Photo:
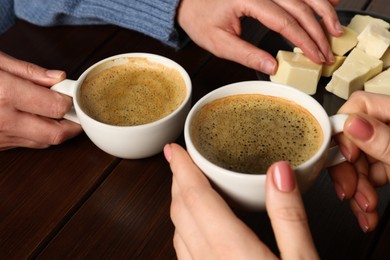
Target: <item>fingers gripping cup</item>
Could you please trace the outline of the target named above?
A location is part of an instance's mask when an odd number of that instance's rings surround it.
[[[135,159],[148,157],[161,152],[165,144],[173,141],[181,134],[185,120],[191,105],[191,93],[192,87],[189,75],[179,64],[167,58],[153,54],[141,53],[130,53],[110,57],[95,64],[85,71],[76,81],[70,80],[65,80],[55,85],[51,89],[70,96],[73,98],[74,109],[66,114],[65,118],[80,124],[87,135],[100,149],[114,156],[127,159]]]
[[[294,88],[270,82],[256,81],[236,83],[222,87],[211,92],[198,101],[193,107],[188,115],[185,125],[185,140],[188,152],[194,161],[226,199],[235,207],[252,210],[262,210],[265,205],[265,183],[267,169],[274,162],[283,160],[291,163],[294,169],[301,191],[306,191],[317,177],[321,169],[341,162],[345,160],[339,151],[337,147],[330,148],[331,139],[333,135],[342,131],[346,115],[336,115],[329,118],[321,105],[310,96]]]

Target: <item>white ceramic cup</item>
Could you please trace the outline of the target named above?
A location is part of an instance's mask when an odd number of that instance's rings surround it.
[[[249,210],[263,210],[265,207],[265,196],[266,174],[247,174],[231,171],[216,165],[207,160],[195,147],[190,135],[190,127],[194,116],[201,107],[213,100],[228,96],[239,94],[260,94],[274,96],[293,101],[306,109],[317,119],[321,126],[323,133],[323,142],[319,150],[309,160],[294,168],[300,190],[304,192],[310,187],[317,177],[322,169],[345,161],[337,146],[330,148],[332,136],[343,131],[343,128],[347,115],[337,115],[329,117],[321,105],[312,97],[294,88],[279,84],[266,81],[250,81],[231,84],[215,90],[211,92],[199,100],[193,107],[188,115],[186,120],[184,134],[187,150],[194,162],[204,173],[233,207]]]
[[[99,148],[108,153],[117,157],[128,159],[138,159],[152,156],[162,151],[165,144],[171,142],[175,141],[182,132],[185,120],[191,105],[192,84],[189,76],[185,69],[175,62],[165,57],[157,55],[145,53],[129,53],[110,57],[99,62],[88,68],[76,81],[67,79],[53,86],[52,90],[71,96],[73,99],[73,106],[72,110],[68,112],[64,118],[80,124],[87,135]],[[79,105],[79,94],[80,87],[86,78],[108,68],[126,63],[128,59],[135,57],[147,58],[149,60],[177,70],[179,71],[184,80],[186,89],[186,95],[184,100],[178,108],[166,117],[153,122],[141,125],[129,126],[116,126],[103,123],[96,120],[87,115]]]

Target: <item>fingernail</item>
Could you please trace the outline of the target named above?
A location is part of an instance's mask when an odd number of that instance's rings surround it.
[[[325,63],[326,61],[325,57],[324,56],[321,52],[318,52],[318,55],[320,59],[321,63]]]
[[[343,145],[339,145],[339,149],[342,154],[347,160],[347,161],[351,162],[352,158],[352,156],[348,149]]]
[[[274,183],[279,191],[286,192],[291,192],[295,187],[295,180],[293,174],[293,172],[288,162],[279,162],[274,165],[273,179]]]
[[[346,129],[350,135],[354,137],[355,138],[362,140],[366,140],[370,139],[373,133],[373,128],[369,122],[363,118],[359,117],[360,116],[355,116],[349,123],[346,127]]]
[[[335,28],[338,33],[344,33],[344,31],[342,27],[342,26],[338,20],[335,22]]]
[[[269,75],[271,75],[275,74],[276,66],[275,62],[274,62],[270,60],[266,59],[262,61],[260,65],[260,70],[265,73]]]
[[[359,225],[364,233],[367,233],[369,229],[369,225],[366,217],[364,213],[358,213],[357,217]]]
[[[65,73],[64,71],[54,70],[46,70],[46,74],[49,78],[53,78],[57,79],[63,77],[64,73]]]
[[[327,55],[328,59],[328,63],[333,64],[335,62],[335,58],[333,53],[332,50],[329,50],[328,54]]]
[[[170,162],[172,158],[172,151],[171,146],[170,144],[166,144],[163,151],[164,153],[164,155],[167,161],[170,163]]]
[[[344,200],[346,196],[344,191],[340,185],[336,183],[334,186],[335,191],[340,200],[342,201]]]
[[[364,196],[364,194],[360,192],[356,192],[354,196],[354,198],[360,208],[363,212],[367,212],[368,206],[369,208],[369,203],[368,199]]]

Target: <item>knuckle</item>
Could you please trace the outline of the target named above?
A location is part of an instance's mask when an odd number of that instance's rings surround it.
[[[183,191],[183,199],[188,208],[194,208],[198,201],[201,201],[202,196],[206,193],[202,190],[204,189],[196,189],[191,187]]]
[[[390,149],[390,136],[386,136],[386,138],[387,140],[383,142],[383,145],[378,145],[379,151],[377,153],[379,156],[380,154],[384,161],[388,161],[389,163]],[[390,131],[389,132],[390,134]]]
[[[10,85],[10,83],[8,82],[2,81],[0,87],[0,107],[6,107],[10,105],[12,99],[12,95],[11,91],[9,87],[6,87]],[[3,76],[1,71],[0,73],[0,78],[5,79],[8,77]]]
[[[277,31],[278,32],[283,35],[287,35],[293,31],[295,31],[295,28],[299,27],[299,25],[297,21],[294,18],[290,16],[285,16],[287,17],[284,17]]]
[[[357,100],[361,100],[365,98],[365,92],[360,90],[356,91],[355,91],[351,94],[349,99]]]
[[[60,144],[66,140],[67,135],[65,130],[61,127],[56,127],[55,130],[50,132],[49,143],[51,145],[56,145]]]
[[[286,207],[282,207],[275,210],[274,214],[275,218],[276,218],[283,221],[291,223],[307,223],[307,218],[306,214],[304,210],[298,207],[290,206]]]
[[[55,98],[53,100],[51,108],[53,118],[57,118],[59,119],[64,117],[65,115],[70,109],[72,105],[72,101],[70,97],[67,97],[62,95],[58,93],[53,93],[55,94]]]
[[[35,65],[31,63],[27,62],[25,64],[25,70],[27,77],[32,78],[36,75],[38,71],[38,67]]]

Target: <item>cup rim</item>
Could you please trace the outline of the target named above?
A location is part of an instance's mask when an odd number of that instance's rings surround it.
[[[314,165],[321,157],[328,148],[331,138],[331,127],[328,115],[320,103],[311,96],[293,87],[278,83],[267,81],[256,81],[245,81],[229,84],[218,88],[210,92],[197,101],[193,106],[187,116],[184,128],[184,137],[188,152],[195,162],[200,161],[198,168],[209,168],[213,169],[213,174],[228,174],[237,178],[254,179],[265,178],[266,172],[262,174],[254,174],[238,172],[226,169],[211,162],[202,155],[195,146],[190,135],[190,125],[195,114],[198,110],[206,104],[220,98],[233,95],[242,94],[258,94],[276,96],[292,101],[296,103],[294,99],[286,97],[286,93],[295,93],[314,105],[322,109],[316,111],[323,117],[328,119],[320,121],[315,115],[315,117],[320,125],[323,132],[323,141],[320,147],[312,157],[298,166],[294,167],[294,171],[296,172],[306,168],[310,165]],[[274,91],[270,88],[280,88],[285,90],[282,96],[278,95],[273,95]],[[263,88],[263,91],[255,92],[253,89],[256,88]],[[307,110],[307,104],[299,104]],[[266,87],[270,92],[264,90]],[[311,114],[314,114],[310,111]]]
[[[76,81],[77,86],[73,98],[73,102],[75,107],[77,111],[82,113],[84,117],[88,118],[100,127],[119,128],[129,128],[142,130],[142,128],[148,128],[157,125],[169,120],[174,117],[184,109],[188,104],[191,100],[192,92],[192,82],[190,77],[188,73],[180,64],[175,61],[171,59],[157,54],[137,52],[132,53],[127,53],[119,54],[112,56],[106,58],[95,63],[86,69],[79,77]],[[148,123],[137,125],[131,125],[127,126],[115,125],[108,124],[97,120],[87,114],[79,105],[78,99],[79,97],[78,93],[81,85],[84,80],[90,72],[98,66],[110,61],[123,58],[138,58],[136,57],[149,59],[153,62],[156,62],[161,64],[178,70],[182,77],[185,83],[186,91],[186,95],[184,99],[180,105],[173,111],[169,114],[157,120]]]

